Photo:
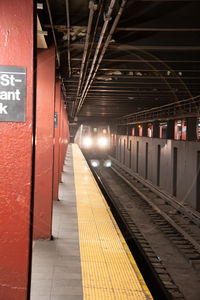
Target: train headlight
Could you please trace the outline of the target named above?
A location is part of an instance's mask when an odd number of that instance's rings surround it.
[[[111,160],[106,160],[104,163],[104,167],[111,167],[112,163]]]
[[[106,147],[108,143],[107,139],[104,137],[102,137],[98,139],[98,145],[101,147]]]
[[[85,137],[83,140],[83,145],[86,147],[91,147],[92,145],[92,141],[91,137]]]
[[[90,161],[92,166],[93,167],[98,167],[100,164],[98,160],[92,160]]]

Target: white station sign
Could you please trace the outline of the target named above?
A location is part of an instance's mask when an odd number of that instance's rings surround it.
[[[6,66],[0,66],[0,121],[5,122],[26,122],[26,70],[24,67]]]

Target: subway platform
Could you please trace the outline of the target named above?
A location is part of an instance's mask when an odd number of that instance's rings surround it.
[[[34,242],[33,253],[31,294],[31,300],[52,300],[111,299],[153,299],[120,231],[90,170],[80,150],[76,144],[69,145],[62,176],[62,182],[59,188],[59,197],[60,201],[55,201],[53,209],[53,240],[39,240]]]

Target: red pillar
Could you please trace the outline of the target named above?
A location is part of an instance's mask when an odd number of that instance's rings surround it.
[[[35,184],[34,207],[34,239],[43,238],[51,239],[52,219],[52,206],[53,184],[53,149],[54,127],[54,107],[55,85],[55,48],[51,48],[47,50],[38,50],[37,71],[37,102],[36,125],[36,151],[35,174]]]
[[[64,162],[67,149],[67,146],[69,142],[69,130],[67,113],[66,109],[64,105],[64,101],[62,91],[61,93],[60,114],[59,131],[59,169],[58,173],[59,177],[59,182],[61,182],[61,179],[63,167]]]
[[[1,152],[0,159],[0,254],[0,299],[4,300],[23,300],[27,299],[29,281],[30,241],[31,237],[29,233],[30,225],[31,189],[32,151],[33,100],[34,102],[33,89],[33,48],[33,0],[21,0],[19,6],[19,2],[14,0],[0,1],[0,66],[21,66],[26,68],[26,102],[25,107],[26,115],[25,122],[0,122],[0,148]]]
[[[66,111],[64,107],[64,102],[63,105],[63,124],[62,139],[62,168],[63,170],[64,161],[64,157],[65,157],[64,153],[65,149],[65,138],[66,122]]]
[[[63,166],[65,159],[66,154],[68,145],[69,143],[69,131],[68,118],[66,109],[64,107],[63,120],[63,136],[62,153],[62,166]]]
[[[58,200],[58,192],[59,174],[59,140],[60,124],[60,120],[61,116],[60,112],[61,104],[61,84],[59,80],[56,84],[56,88],[55,107],[55,113],[57,113],[57,123],[55,127],[54,134],[54,179],[53,194],[53,198],[54,200]]]
[[[65,158],[69,142],[69,129],[68,120],[67,111],[65,111],[65,130],[64,145],[64,161],[65,159]]]
[[[62,154],[63,137],[63,119],[64,109],[63,96],[61,92],[61,99],[60,114],[61,118],[60,119],[60,132],[59,136],[60,134],[59,141],[59,182],[61,182],[62,172],[63,169]]]

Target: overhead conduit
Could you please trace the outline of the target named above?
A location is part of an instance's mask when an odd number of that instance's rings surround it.
[[[81,85],[80,90],[81,91],[83,87],[84,81],[85,83],[85,78],[87,73],[89,62],[92,52],[93,47],[95,40],[96,35],[99,23],[100,17],[102,12],[104,1],[105,0],[100,0],[99,7],[100,5],[99,9],[96,23],[95,28],[93,33],[93,37],[91,42],[90,49],[89,48],[87,59],[85,64],[85,68],[83,76]]]
[[[86,37],[84,49],[82,60],[80,74],[78,86],[77,93],[77,98],[79,95],[81,86],[83,77],[84,69],[87,55],[89,44],[89,42],[91,30],[93,19],[94,13],[97,8],[97,4],[95,4],[94,0],[90,1],[89,2],[89,7],[90,11],[88,23]],[[73,103],[76,104],[76,101]]]
[[[122,3],[113,23],[112,27],[108,36],[105,43],[100,56],[94,72],[92,78],[88,87],[85,95],[83,99],[84,102],[85,97],[86,97],[89,90],[92,84],[97,72],[102,60],[112,38],[112,36],[116,28],[123,11],[124,8],[126,4],[127,0],[123,0]]]
[[[83,102],[82,100],[85,93],[89,84],[97,59],[99,53],[103,40],[108,24],[111,19],[111,17],[116,1],[117,0],[111,0],[107,13],[105,14],[104,23],[101,32],[100,36],[96,49],[94,56],[89,74],[83,91],[80,99],[78,105],[77,109],[74,113],[73,111],[73,116],[77,115],[80,109],[80,104],[84,103]]]
[[[60,68],[60,55],[58,49],[56,38],[54,27],[53,20],[52,21],[52,16],[50,7],[49,0],[46,0],[46,2],[48,13],[51,26],[53,37],[55,46],[57,59],[58,65]]]
[[[106,51],[108,47],[111,40],[113,34],[116,28],[123,11],[125,6],[127,2],[127,0],[123,0],[113,23],[111,29],[104,45],[100,55],[94,72],[93,75],[92,74],[92,73],[94,69],[94,65],[92,69],[91,67],[90,73],[81,97],[77,110],[76,114],[79,112],[83,104],[89,90],[95,77],[101,62]],[[92,76],[92,78],[90,77]]]
[[[67,25],[67,43],[68,47],[67,51],[68,61],[68,69],[69,79],[71,76],[71,62],[70,47],[70,23],[69,8],[69,0],[66,0],[66,9]]]

